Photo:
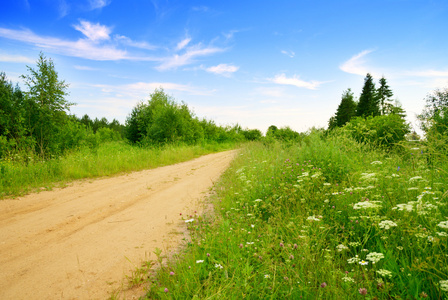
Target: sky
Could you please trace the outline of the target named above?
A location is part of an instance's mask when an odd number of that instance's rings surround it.
[[[205,118],[223,126],[238,124],[244,128],[266,131],[271,124],[280,127],[288,126],[299,133],[314,127],[327,127],[329,119],[336,111],[344,91],[351,88],[356,97],[360,95],[366,74],[371,73],[378,87],[378,81],[383,75],[394,93],[393,98],[400,101],[412,126],[417,129],[416,115],[423,110],[426,96],[436,89],[448,87],[448,0],[324,0],[268,1],[132,0],[2,0],[0,12],[0,72],[4,72],[8,79],[23,86],[20,76],[29,74],[29,67],[34,68],[40,52],[53,60],[59,78],[70,85],[68,100],[77,104],[69,111],[81,118],[86,113],[93,119],[105,117],[111,122],[114,118],[123,123],[138,102],[148,100],[156,88],[162,88],[179,103],[185,102],[198,118]]]

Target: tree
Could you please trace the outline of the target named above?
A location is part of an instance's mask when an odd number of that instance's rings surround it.
[[[357,116],[365,117],[370,116],[376,116],[380,115],[380,110],[376,93],[375,85],[372,77],[368,72],[365,78],[364,84],[357,108]]]
[[[392,107],[391,100],[392,102],[391,97],[393,96],[393,92],[392,91],[388,85],[386,80],[383,75],[383,77],[379,80],[380,86],[377,91],[377,96],[379,103],[381,111],[382,116],[383,115],[391,113],[391,105]]]
[[[31,135],[36,139],[37,151],[42,158],[48,155],[59,151],[58,139],[60,131],[66,121],[68,121],[67,113],[73,104],[66,100],[68,84],[64,81],[59,79],[52,60],[47,58],[40,52],[36,70],[28,66],[27,67],[30,74],[21,76],[24,80],[28,90],[26,94],[34,105],[34,109],[29,111],[30,129]]]
[[[343,92],[342,97],[341,103],[338,107],[336,114],[335,119],[336,126],[341,127],[345,125],[346,123],[350,121],[350,119],[356,115],[356,110],[357,106],[355,101],[354,100],[353,92],[352,92],[350,88],[348,90]]]
[[[423,130],[427,133],[431,131],[436,131],[440,134],[445,135],[448,131],[448,88],[442,89],[437,89],[430,94],[425,97],[426,103],[424,110],[418,117],[421,122],[421,126]]]

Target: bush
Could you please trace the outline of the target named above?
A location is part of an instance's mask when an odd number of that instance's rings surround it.
[[[359,142],[368,143],[377,146],[390,149],[405,139],[406,134],[410,133],[410,127],[403,118],[395,114],[385,115],[373,117],[367,117],[366,119],[359,117],[352,119],[344,128],[349,131],[354,138]]]

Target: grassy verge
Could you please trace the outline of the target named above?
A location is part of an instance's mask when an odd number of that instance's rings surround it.
[[[300,144],[291,146],[254,144],[244,149],[216,187],[215,215],[196,216],[186,221],[192,236],[184,251],[160,269],[152,280],[147,297],[167,299],[340,299],[443,299],[448,296],[448,208],[447,203],[448,161],[430,168],[428,155],[412,146],[402,154],[386,153],[361,145],[344,136],[324,138],[318,133],[313,133]]]
[[[198,146],[167,146],[159,148],[142,148],[129,145],[123,142],[109,142],[101,145],[95,149],[85,148],[71,153],[63,157],[47,161],[36,161],[28,164],[18,163],[11,161],[0,161],[0,198],[16,196],[39,189],[50,189],[55,186],[60,186],[67,182],[79,179],[113,175],[121,173],[153,168],[185,161],[206,154],[234,148],[235,144],[209,144]]]

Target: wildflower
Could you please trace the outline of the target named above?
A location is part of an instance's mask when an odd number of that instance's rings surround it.
[[[166,293],[170,292],[169,291],[168,288],[165,288],[164,291]]]
[[[372,263],[376,263],[377,262],[384,258],[384,254],[375,252],[370,252],[372,253],[367,254],[366,259],[372,262]]]
[[[330,186],[331,184],[332,183],[328,183],[326,182],[322,184],[325,186]]]
[[[254,244],[254,242],[246,242],[247,246],[248,245]]]
[[[410,182],[418,180],[421,180],[424,179],[420,176],[416,176],[409,179]]]
[[[224,267],[220,264],[215,264],[215,268],[223,269],[222,268]]]
[[[440,282],[439,280],[440,288],[443,292],[444,291],[448,292],[448,280],[441,280]]]
[[[360,202],[356,203],[353,205],[353,209],[368,209],[373,208],[371,209],[381,208],[381,205],[380,205],[376,203],[380,203],[380,201],[367,201],[363,202]]]
[[[342,278],[343,281],[348,282],[354,283],[356,281],[351,277],[346,276]]]
[[[419,295],[419,296],[423,298],[427,298],[428,297],[428,293],[427,295],[426,293],[422,291]]]
[[[254,202],[261,202],[263,200],[259,199],[255,199],[257,200],[254,200]]]
[[[363,260],[358,263],[361,265],[368,265],[368,262]]]
[[[348,259],[347,260],[348,263],[351,264],[356,263],[354,262],[359,262],[359,259],[357,254],[355,257]]]
[[[210,257],[210,255],[211,254],[207,253],[207,257]]]
[[[296,245],[295,243],[293,247],[295,248],[293,249],[295,249],[299,248],[298,247],[297,243]]]
[[[289,257],[290,260],[294,260],[294,255],[291,254]]]
[[[360,294],[365,296],[367,293],[367,289],[365,288],[361,288],[358,290]]]
[[[441,222],[436,226],[442,227],[440,228],[448,229],[448,221],[443,221]]]
[[[325,288],[327,285],[326,281],[325,283],[324,281],[320,286],[321,288]]]
[[[384,269],[381,269],[377,271],[376,272],[383,277],[386,277],[391,278],[392,276],[392,272]]]
[[[190,220],[186,220],[185,223],[189,223],[194,221],[194,219],[188,219]]]
[[[314,215],[312,216],[310,216],[306,219],[309,221],[320,221],[320,219],[315,217]]]
[[[175,274],[175,273],[171,271],[170,274],[170,276],[174,276]]]
[[[284,245],[281,241],[279,245],[280,247],[284,247]]]
[[[348,247],[342,244],[340,244],[336,247],[339,252],[343,252],[341,251],[348,249]]]
[[[351,247],[355,247],[361,245],[359,242],[349,242],[349,244]]]
[[[269,274],[265,274],[264,277],[265,278],[270,278],[270,275]]]
[[[381,161],[374,161],[370,163],[373,165],[379,164],[383,164],[382,163]]]
[[[391,228],[391,227],[395,227],[398,225],[394,222],[389,220],[384,220],[386,221],[382,221],[379,223],[379,227],[387,230]]]
[[[447,237],[448,235],[447,233],[443,232],[436,232],[436,234],[443,237]]]
[[[254,228],[256,226],[253,224],[251,224],[251,227]]]
[[[203,263],[205,261],[203,260],[196,260],[196,263]]]

